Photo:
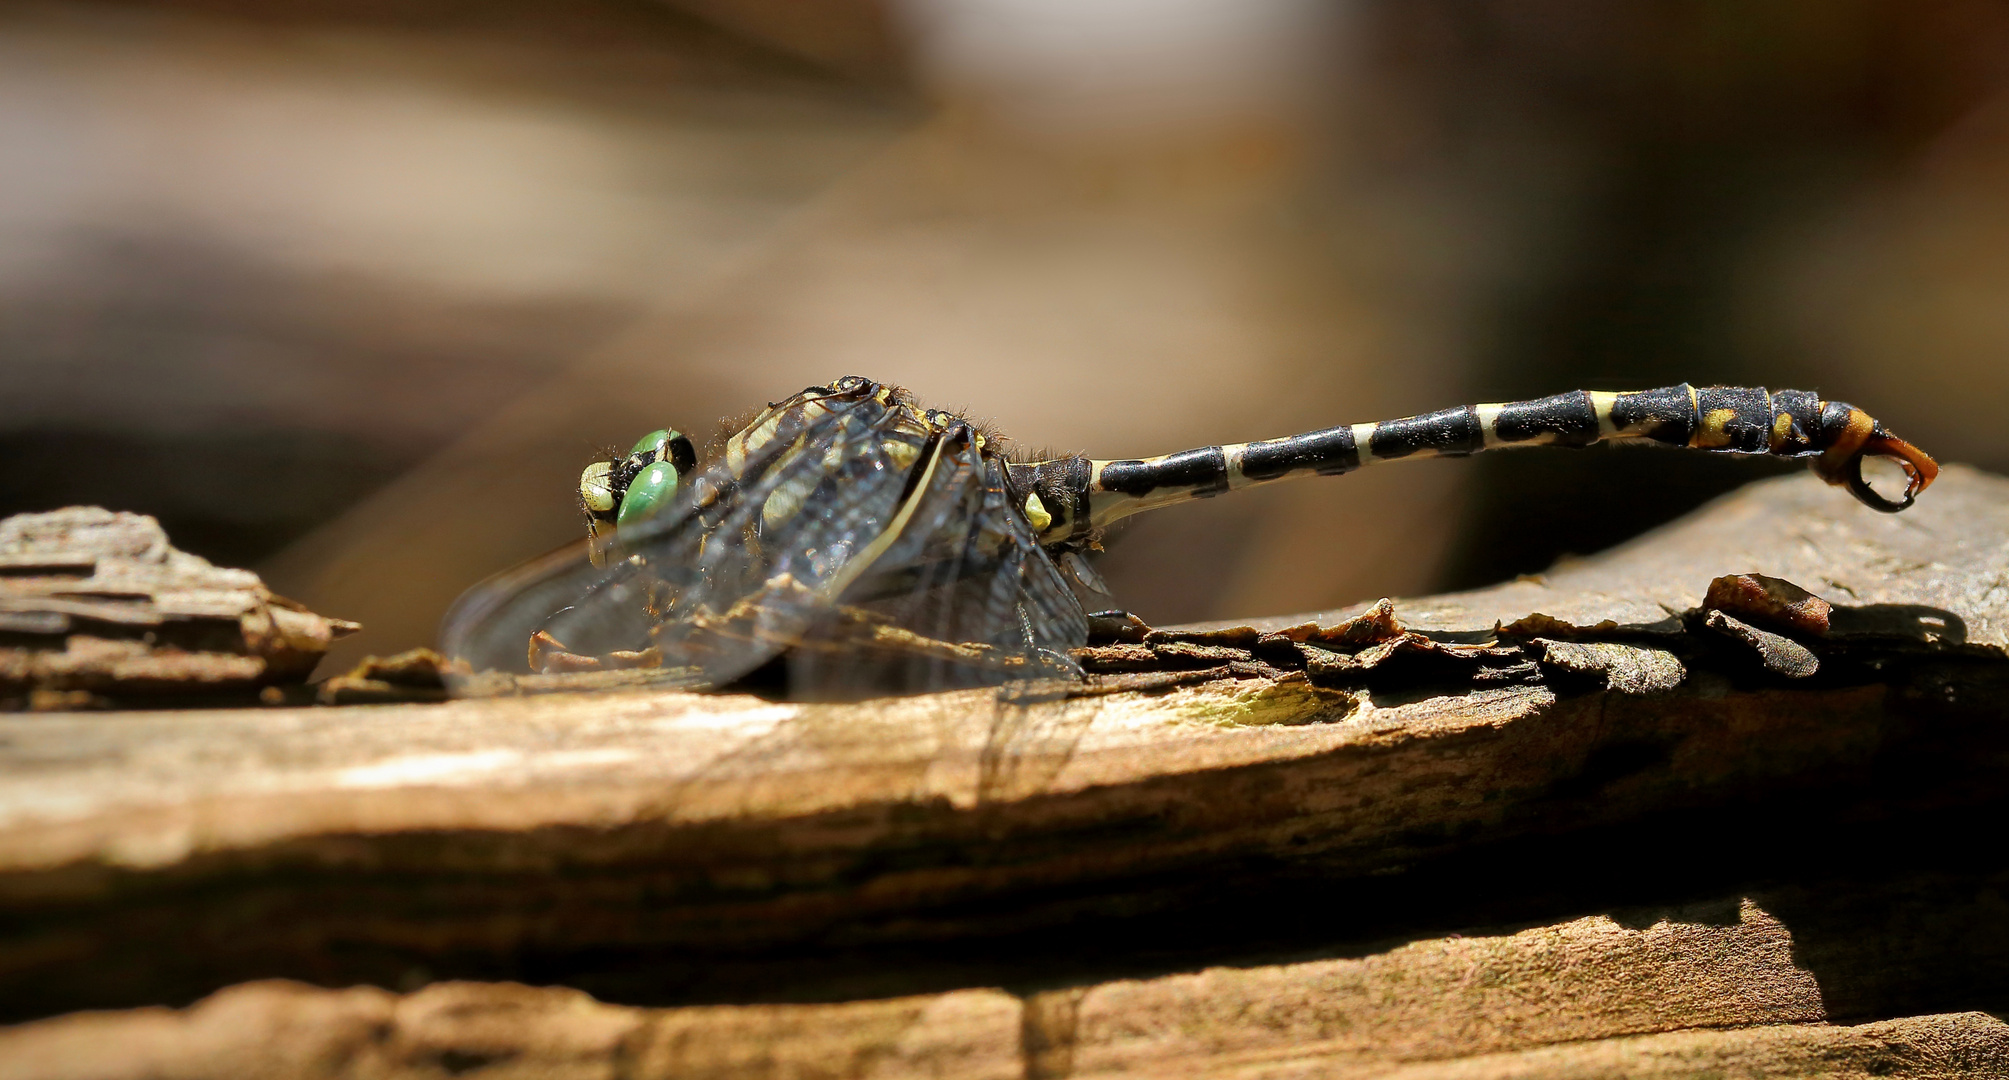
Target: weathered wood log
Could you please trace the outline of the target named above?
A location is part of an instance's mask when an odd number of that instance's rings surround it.
[[[1725,922],[1660,921],[1633,929],[1598,916],[1506,935],[1421,941],[1362,956],[1128,980],[1021,995],[986,988],[853,1003],[639,1008],[602,1004],[576,991],[505,984],[441,983],[405,996],[374,988],[323,990],[287,982],[253,983],[223,991],[190,1009],[76,1015],[0,1031],[0,1072],[45,1080],[239,1076],[381,1080],[461,1075],[562,1078],[852,1078],[918,1076],[979,1080],[1127,1075],[1384,1077],[1770,1077],[1977,1076],[2009,1073],[2009,1024],[1983,1013],[1922,1016],[1853,1026],[1830,1025],[1814,977],[1793,963],[1793,941],[1785,926],[1748,900]]]
[[[1608,912],[1635,922],[1668,905],[1713,896],[1749,897],[1784,920],[1825,1011],[1722,1023],[1811,1023],[1950,1013],[2009,1005],[2009,914],[1987,900],[2009,886],[2009,864],[1966,838],[2004,823],[2009,701],[2009,482],[1954,468],[1910,514],[1877,517],[1807,480],[1769,481],[1628,548],[1489,591],[1396,604],[1388,615],[1411,633],[1332,640],[1349,611],[1168,635],[1158,645],[1260,650],[1283,641],[1305,671],[1239,670],[1197,685],[1010,704],[971,692],[832,707],[672,693],[569,695],[375,707],[0,717],[0,1006],[17,1019],[83,1007],[185,1002],[229,984],[266,976],[387,986],[438,977],[559,981],[633,1004],[891,997],[986,985],[1030,991],[1286,954],[1387,955],[1385,942]],[[1826,631],[1757,578],[1708,589],[1719,577],[1753,572],[1796,583],[1829,602]],[[1777,1036],[1781,1054],[1848,1056],[1864,1027]],[[1597,1057],[1486,1068],[1595,1072]],[[1560,977],[1568,951],[1531,963],[1536,985]],[[1714,1061],[1707,1038],[1665,1051]],[[1455,1052],[1523,1054],[1534,1043]]]

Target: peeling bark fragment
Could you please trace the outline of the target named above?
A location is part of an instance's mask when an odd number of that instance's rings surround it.
[[[1564,638],[1593,637],[1611,634],[1620,630],[1615,620],[1605,619],[1591,625],[1582,625],[1555,618],[1542,612],[1535,612],[1505,625],[1497,626],[1496,633],[1505,636],[1528,638]]]
[[[1399,637],[1406,632],[1396,617],[1393,600],[1384,597],[1360,614],[1330,626],[1310,621],[1268,632],[1261,636],[1260,641],[1267,643],[1313,644],[1339,647],[1372,645]]]
[[[1249,625],[1234,625],[1201,629],[1154,629],[1144,636],[1144,643],[1153,645],[1176,642],[1203,645],[1223,646],[1248,650],[1260,645],[1307,644],[1335,647],[1362,647],[1394,639],[1403,635],[1405,630],[1395,616],[1394,602],[1383,597],[1365,611],[1335,624],[1308,621],[1279,629],[1261,630]]]
[[[1217,645],[1207,645],[1185,642],[1169,642],[1151,647],[1161,666],[1185,668],[1214,666],[1225,663],[1248,662],[1254,658],[1248,649]]]
[[[1152,648],[1141,644],[1094,645],[1074,650],[1070,654],[1091,674],[1144,671],[1154,670],[1158,665],[1156,653]]]
[[[449,660],[431,648],[417,648],[383,658],[369,656],[348,672],[323,681],[317,688],[316,699],[320,704],[333,705],[442,701],[448,696],[445,674],[458,668],[458,674],[468,674],[465,663]]]
[[[1324,623],[1313,617],[1264,631],[1245,625],[1188,630],[1153,630],[1143,645],[1090,647],[1075,654],[1090,672],[1147,673],[1226,664],[1229,678],[1277,678],[1302,671],[1319,686],[1404,693],[1457,693],[1488,687],[1550,683],[1568,692],[1613,692],[1633,696],[1666,692],[1681,684],[1697,666],[1723,668],[1722,674],[1747,673],[1745,655],[1776,677],[1802,680],[1822,671],[1821,658],[1791,634],[1831,642],[1827,679],[1875,680],[1875,663],[1863,664],[1861,649],[1884,650],[1901,640],[1932,647],[1963,642],[1969,630],[1961,617],[1941,608],[1899,604],[1837,606],[1786,579],[1743,573],[1711,579],[1707,595],[1732,609],[1694,608],[1653,623],[1558,618],[1539,611],[1495,625],[1490,639],[1483,630],[1406,631],[1386,598],[1350,618]],[[1739,646],[1726,653],[1723,637]]]
[[[1089,628],[1089,640],[1091,644],[1134,644],[1143,642],[1152,628],[1135,614],[1125,611],[1092,613],[1088,616]]]
[[[1239,677],[1233,665],[1221,665],[1216,667],[1176,671],[1158,671],[1112,674],[1091,674],[1087,682],[1071,690],[1067,696],[1090,697],[1129,692],[1149,692]]]
[[[1308,673],[1315,685],[1383,689],[1465,688],[1540,682],[1540,668],[1517,646],[1495,646],[1444,643],[1416,634],[1405,634],[1351,654],[1316,645],[1304,645]]]
[[[1378,600],[1369,610],[1317,635],[1316,640],[1322,643],[1369,645],[1389,641],[1405,634],[1404,628],[1395,617],[1393,600],[1385,597]]]
[[[1238,679],[1267,679],[1275,681],[1303,680],[1306,675],[1301,671],[1278,668],[1259,659],[1258,660],[1230,662],[1228,666],[1231,674]]]
[[[1302,678],[1303,658],[1294,646],[1280,664],[1253,655],[1248,649],[1168,640],[1154,645],[1122,644],[1092,646],[1073,650],[1071,654],[1091,677],[1095,693],[1108,693],[1116,689],[1149,690],[1201,681],[1196,675],[1225,679],[1273,679]]]
[[[1704,616],[1703,625],[1751,648],[1765,669],[1783,677],[1797,679],[1812,676],[1819,670],[1819,660],[1810,650],[1789,638],[1760,629],[1719,611],[1711,610]]]
[[[1148,645],[1159,645],[1173,643],[1187,643],[1203,645],[1217,645],[1243,649],[1252,647],[1263,635],[1253,627],[1242,625],[1196,630],[1166,629],[1153,629],[1144,635],[1143,642]]]
[[[1724,612],[1751,624],[1786,633],[1813,636],[1825,635],[1829,631],[1831,604],[1789,580],[1754,573],[1722,576],[1710,581],[1702,607]]]
[[[1638,696],[1674,690],[1686,677],[1687,671],[1679,659],[1668,651],[1608,642],[1578,642],[1538,639],[1532,644],[1542,650],[1542,664],[1571,674],[1595,677],[1604,688],[1619,693]]]

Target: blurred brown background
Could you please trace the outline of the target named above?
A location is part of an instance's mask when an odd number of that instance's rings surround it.
[[[706,433],[717,418],[849,372],[903,383],[931,404],[967,407],[1027,445],[1124,457],[1569,388],[1735,381],[1818,389],[1863,405],[1945,459],[2009,468],[2009,3],[1953,0],[1687,2],[1312,0],[738,0],[288,3],[195,2],[0,6],[0,514],[86,502],[158,514],[182,547],[263,572],[279,590],[368,627],[351,648],[382,653],[429,641],[445,604],[478,578],[579,535],[571,488],[592,450],[666,423]],[[1764,471],[1762,465],[1640,450],[1433,461],[1257,491],[1146,517],[1120,534],[1103,564],[1119,596],[1152,621],[1273,613],[1488,581],[1611,544]]]

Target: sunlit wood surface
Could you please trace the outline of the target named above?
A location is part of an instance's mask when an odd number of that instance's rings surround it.
[[[1480,593],[1395,602],[1409,627],[1480,633],[1536,613],[1682,660],[1678,686],[1544,678],[1496,688],[1431,683],[1350,690],[1258,678],[1004,707],[982,691],[829,706],[653,692],[363,707],[19,716],[0,720],[0,966],[7,1015],[22,1021],[93,1007],[125,1010],[32,1021],[0,1033],[0,1059],[21,1075],[1069,1076],[1102,1074],[1256,1076],[1971,1075],[2009,1068],[2009,1029],[1987,1013],[2009,1003],[2009,865],[1971,839],[2004,824],[2000,778],[2009,758],[2009,481],[1955,468],[1908,514],[1880,517],[1807,477],[1760,483],[1622,550]],[[1692,614],[1711,578],[1745,571],[1792,579],[1836,605],[1816,675],[1790,679],[1713,641]]]

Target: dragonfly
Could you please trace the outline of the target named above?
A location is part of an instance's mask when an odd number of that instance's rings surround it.
[[[1936,478],[1937,463],[1859,408],[1806,391],[1682,384],[1638,392],[1572,391],[1530,401],[1469,405],[1401,418],[1149,457],[1101,460],[1079,455],[1021,460],[996,432],[960,413],[922,407],[904,388],[849,375],[770,404],[701,459],[688,436],[666,427],[585,467],[577,491],[588,534],[583,542],[476,586],[449,612],[442,644],[474,669],[579,678],[609,675],[701,689],[778,684],[794,697],[844,696],[1084,677],[1071,651],[1140,622],[1118,607],[1086,558],[1111,524],[1144,511],[1303,476],[1333,476],[1384,463],[1534,445],[1573,447],[1627,441],[1728,454],[1806,459],[1815,474],[1879,512],[1903,511]],[[1881,494],[1863,474],[1870,458],[1893,460],[1905,475],[1900,497]]]

